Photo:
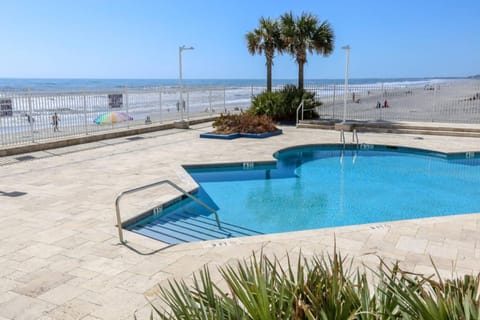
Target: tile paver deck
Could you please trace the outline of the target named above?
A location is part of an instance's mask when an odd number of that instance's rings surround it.
[[[146,319],[150,311],[147,299],[155,299],[155,285],[173,277],[186,279],[205,264],[220,266],[259,251],[280,257],[301,252],[306,255],[332,251],[335,236],[338,250],[354,258],[356,262],[375,266],[378,255],[389,261],[399,260],[403,266],[417,272],[432,273],[431,255],[442,274],[451,275],[453,264],[457,274],[480,272],[480,214],[476,214],[382,223],[185,244],[165,248],[165,244],[125,231],[128,246],[119,245],[114,216],[114,200],[117,192],[163,179],[169,179],[188,190],[196,186],[182,168],[182,164],[235,162],[273,160],[272,155],[277,150],[295,145],[321,143],[339,143],[339,132],[285,127],[283,135],[262,140],[238,139],[232,141],[200,139],[198,133],[210,131],[209,124],[201,124],[184,131],[176,129],[161,133],[144,134],[145,139],[127,142],[125,138],[109,140],[106,144],[93,143],[91,147],[52,150],[36,153],[37,160],[18,162],[2,159],[0,170],[0,206],[0,319],[132,319],[134,311],[139,319]],[[480,140],[475,138],[424,136],[364,133],[360,135],[360,142],[414,147],[449,152],[480,151]],[[146,203],[150,204],[165,198],[158,192],[136,194],[124,200],[126,218]],[[26,193],[15,197],[7,196],[14,191]]]

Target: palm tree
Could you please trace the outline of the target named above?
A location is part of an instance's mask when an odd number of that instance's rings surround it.
[[[279,24],[277,21],[262,17],[260,19],[258,27],[251,32],[247,33],[246,36],[248,50],[252,55],[264,53],[266,58],[267,74],[267,92],[271,92],[272,86],[272,68],[275,51],[280,47],[280,31]]]
[[[299,17],[295,17],[292,12],[284,14],[280,19],[281,27],[281,37],[284,45],[281,49],[294,57],[298,65],[298,89],[304,89],[304,66],[307,62],[307,53],[316,53],[326,57],[333,52],[334,44],[334,33],[328,21],[320,22],[316,16],[308,13],[304,13]]]

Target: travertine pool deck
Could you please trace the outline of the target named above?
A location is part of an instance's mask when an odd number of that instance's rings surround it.
[[[211,140],[199,138],[199,133],[211,131],[210,123],[196,125],[188,130],[171,129],[142,135],[143,139],[132,141],[122,138],[33,153],[35,160],[19,161],[14,157],[0,158],[0,319],[133,319],[134,312],[138,319],[147,319],[150,312],[148,299],[155,299],[155,285],[173,278],[187,278],[205,264],[211,264],[211,269],[260,252],[284,258],[288,252],[293,257],[301,251],[306,256],[332,251],[335,236],[338,251],[355,259],[355,263],[376,266],[380,256],[388,262],[399,260],[403,267],[416,272],[432,274],[431,256],[439,270],[444,275],[480,272],[480,214],[474,214],[364,225],[186,244],[167,247],[162,243],[125,231],[128,246],[120,245],[115,224],[114,198],[119,192],[167,178],[189,190],[195,184],[181,168],[181,164],[238,162],[272,160],[272,154],[277,150],[296,145],[339,142],[339,132],[282,127],[284,134],[266,139]],[[361,143],[407,146],[447,152],[480,151],[480,138],[361,133],[359,137]],[[140,207],[154,204],[166,197],[163,189],[130,196],[123,204],[126,218]]]

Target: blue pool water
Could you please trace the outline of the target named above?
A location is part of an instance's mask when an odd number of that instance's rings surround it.
[[[275,154],[278,163],[270,165],[245,164],[241,166],[186,168],[200,186],[197,197],[218,211],[221,222],[233,228],[222,235],[208,238],[197,237],[201,240],[222,237],[282,232],[406,219],[480,212],[480,158],[478,154],[466,153],[452,155],[402,148],[364,145],[359,149],[344,149],[339,146],[311,146],[288,149]],[[173,221],[189,224],[202,220],[214,221],[210,213],[189,200],[183,200],[162,213],[161,217],[150,217],[132,226],[132,230],[155,238],[154,234],[149,231],[166,223],[167,230]],[[245,228],[245,234],[237,234],[233,227]]]

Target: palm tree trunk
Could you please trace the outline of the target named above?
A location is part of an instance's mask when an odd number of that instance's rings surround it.
[[[267,61],[267,92],[271,92],[272,90],[272,61]]]
[[[304,62],[298,62],[298,89],[303,90],[304,86]]]

